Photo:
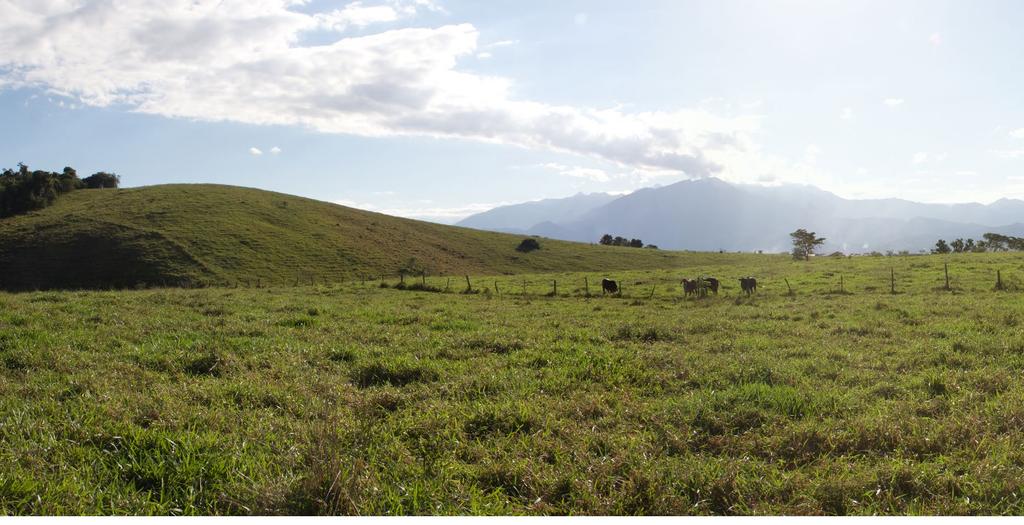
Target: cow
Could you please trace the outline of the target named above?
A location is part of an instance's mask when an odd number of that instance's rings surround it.
[[[689,296],[698,293],[698,280],[692,280],[684,278],[681,283],[683,287],[684,295]]]
[[[707,288],[712,292],[717,295],[718,293],[720,283],[718,279],[711,277],[707,277],[703,279]]]
[[[614,280],[603,278],[601,282],[602,286],[602,293],[618,293],[619,289],[617,282]]]
[[[749,277],[739,279],[742,291],[748,295],[756,292],[757,282],[755,278]]]

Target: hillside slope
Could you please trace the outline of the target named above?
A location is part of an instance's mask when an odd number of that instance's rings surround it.
[[[0,221],[0,289],[97,288],[163,284],[229,284],[259,280],[264,284],[292,284],[299,280],[336,281],[370,275],[394,275],[413,258],[429,275],[494,274],[530,272],[666,268],[676,266],[687,256],[681,253],[600,246],[542,239],[542,250],[524,254],[514,251],[522,237],[398,218],[309,199],[253,189],[215,185],[165,185],[126,189],[77,192],[62,198],[50,208]]]

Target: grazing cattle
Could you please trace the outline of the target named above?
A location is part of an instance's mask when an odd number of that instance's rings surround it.
[[[755,278],[749,277],[744,278],[739,279],[742,291],[748,295],[756,292],[757,282]]]
[[[717,295],[718,293],[720,283],[718,279],[711,277],[705,277],[704,281],[708,289]]]
[[[602,281],[602,293],[617,293],[619,290],[618,283],[614,280],[603,278]]]
[[[687,296],[698,293],[698,280],[691,280],[684,278],[681,283],[683,287],[684,295]]]

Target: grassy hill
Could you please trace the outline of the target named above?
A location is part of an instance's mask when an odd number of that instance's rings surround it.
[[[163,185],[129,189],[81,191],[69,194],[47,209],[0,221],[0,289],[97,288],[143,285],[222,284],[260,281],[267,284],[291,284],[298,280],[337,281],[365,276],[394,275],[412,259],[430,275],[492,274],[670,268],[696,256],[674,252],[608,247],[543,239],[541,250],[525,254],[514,251],[522,237],[409,220],[273,192],[220,185]]]

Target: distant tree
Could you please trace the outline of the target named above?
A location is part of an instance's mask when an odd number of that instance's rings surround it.
[[[997,233],[986,233],[981,237],[984,238],[985,249],[991,252],[1005,252],[1010,249],[1010,237]]]
[[[612,235],[608,234],[604,234],[599,240],[599,244],[604,245],[611,245],[614,243],[614,239]]]
[[[968,238],[964,245],[964,252],[974,252],[978,250],[978,246],[975,243],[974,238]]]
[[[9,169],[4,170],[0,175],[0,218],[43,208],[49,205],[63,192],[64,186],[60,183],[59,174],[40,170],[32,171],[23,163],[19,163],[17,171]],[[70,190],[75,188],[73,182],[70,186]]]
[[[813,255],[816,248],[824,243],[827,239],[817,237],[815,232],[809,232],[804,229],[798,229],[790,234],[793,244],[793,249],[791,253],[794,259],[800,259],[809,260],[809,257]]]
[[[93,189],[108,188],[117,188],[120,182],[119,176],[112,173],[98,172],[82,180],[85,188]]]
[[[962,238],[958,238],[950,243],[950,247],[954,253],[963,253],[965,250],[965,243]]]
[[[644,244],[641,239],[631,239],[629,242],[628,246],[631,247],[637,248],[641,248],[645,245]]]
[[[82,187],[82,183],[77,176],[77,171],[70,167],[65,167],[62,172],[58,177],[58,181],[61,193],[66,193]]]
[[[951,248],[944,239],[939,239],[936,243],[935,247],[932,251],[932,253],[939,254],[947,254],[951,252]]]
[[[425,267],[414,257],[410,257],[399,269],[399,275],[419,275],[425,271]]]
[[[516,251],[526,253],[531,252],[529,251],[539,250],[541,247],[539,243],[536,239],[530,238],[522,240],[520,244],[516,247]]]
[[[620,236],[616,236],[613,241],[613,245],[618,246],[628,246],[629,242],[629,240],[625,238]]]
[[[656,250],[660,248],[657,245],[653,244],[648,244],[644,247],[648,249],[652,249]]]

